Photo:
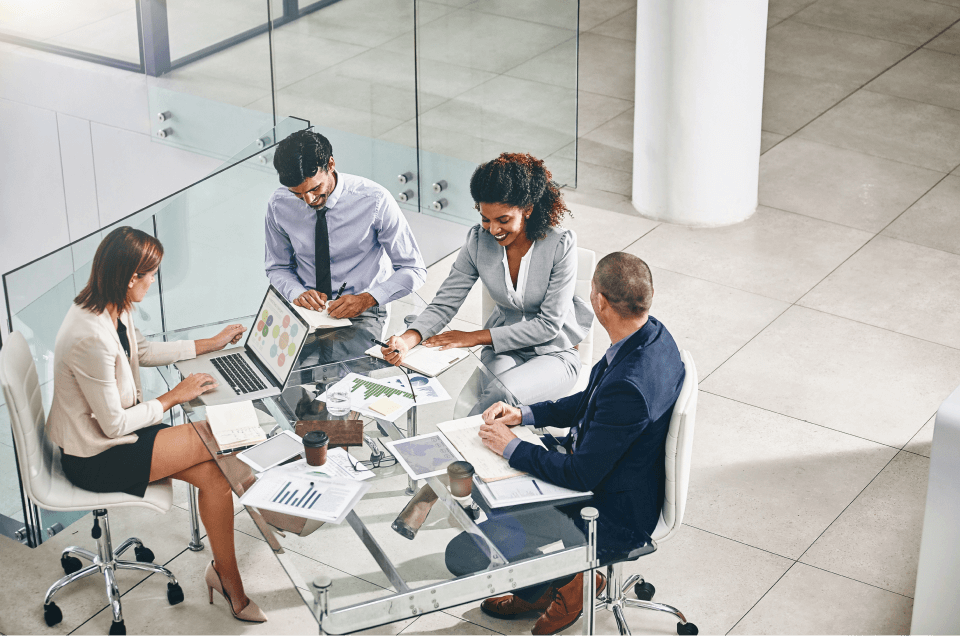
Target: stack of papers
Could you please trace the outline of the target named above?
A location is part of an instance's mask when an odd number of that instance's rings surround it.
[[[313,471],[314,467],[308,466],[309,472],[301,466],[298,470],[280,467],[261,473],[257,482],[240,497],[240,502],[246,506],[337,524],[341,522],[370,488],[370,484],[352,479],[335,478]]]
[[[207,421],[221,451],[225,451],[257,444],[267,439],[266,435],[259,423],[252,401],[244,401],[229,404],[206,406]]]
[[[339,319],[331,318],[328,313],[327,309],[320,311],[313,310],[294,305],[294,309],[304,318],[310,326],[311,331],[349,326],[352,325],[351,321],[345,318]]]
[[[420,344],[408,351],[404,357],[401,365],[424,375],[435,377],[470,355],[469,349],[448,349],[442,351],[435,347],[425,347]],[[380,346],[376,345],[366,351],[366,355],[383,360]]]
[[[463,457],[474,466],[476,475],[485,482],[507,479],[527,474],[510,466],[508,461],[485,446],[479,436],[479,430],[483,423],[482,415],[440,423],[437,427]],[[512,427],[512,432],[521,440],[546,448],[537,435],[526,426]]]
[[[525,504],[587,497],[592,496],[592,492],[588,491],[584,492],[563,488],[535,478],[529,475],[524,475],[508,479],[487,483],[475,477],[474,485],[491,508],[498,508]]]

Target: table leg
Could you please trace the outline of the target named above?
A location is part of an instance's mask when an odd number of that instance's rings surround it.
[[[311,586],[314,597],[314,602],[313,611],[318,622],[319,628],[319,633],[321,636],[325,633],[323,627],[324,619],[328,613],[329,609],[329,603],[328,596],[332,581],[331,577],[324,575],[319,575],[311,582]]]
[[[581,516],[587,524],[587,537],[588,561],[591,567],[583,573],[583,600],[582,629],[584,635],[592,636],[595,632],[596,592],[596,585],[595,574],[597,543],[596,522],[599,515],[598,511],[592,507],[586,507],[581,510]]]
[[[191,539],[188,545],[188,549],[195,552],[201,551],[205,548],[200,537],[200,527],[198,511],[197,490],[195,486],[188,484],[188,494],[190,526],[190,533]]]
[[[407,411],[407,433],[406,437],[413,437],[417,435],[417,406],[414,406]],[[408,485],[405,494],[412,497],[418,490],[417,481],[408,476]]]

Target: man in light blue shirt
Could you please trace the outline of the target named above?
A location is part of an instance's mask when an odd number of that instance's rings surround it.
[[[265,219],[266,248],[265,269],[271,284],[296,305],[317,310],[327,307],[331,318],[354,318],[413,292],[426,281],[426,268],[412,231],[391,194],[379,184],[365,178],[337,172],[330,142],[320,133],[304,130],[292,134],[279,144],[273,159],[282,185],[270,198]]]

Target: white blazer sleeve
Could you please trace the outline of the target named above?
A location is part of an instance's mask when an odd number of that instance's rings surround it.
[[[126,409],[122,407],[120,393],[117,383],[116,352],[98,337],[88,337],[79,341],[73,348],[70,355],[69,366],[75,377],[80,389],[101,429],[106,436],[116,438],[132,433],[140,429],[161,422],[164,409],[158,400],[141,403]]]
[[[147,341],[139,329],[135,328],[138,353],[138,361],[140,366],[153,367],[167,365],[181,360],[192,359],[196,357],[195,341],[190,340],[166,342]]]

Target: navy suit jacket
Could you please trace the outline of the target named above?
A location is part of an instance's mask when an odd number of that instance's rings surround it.
[[[591,490],[595,494],[590,504],[598,509],[603,526],[614,523],[623,528],[651,534],[658,522],[664,494],[664,445],[674,405],[682,387],[685,372],[676,343],[666,328],[652,316],[645,325],[626,340],[608,367],[600,373],[604,360],[593,367],[587,390],[559,400],[530,405],[537,426],[578,427],[576,444],[569,435],[563,442],[569,453],[550,452],[530,443],[519,443],[510,458],[510,465],[554,484],[581,491]],[[604,543],[602,533],[597,533],[600,544]]]

